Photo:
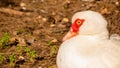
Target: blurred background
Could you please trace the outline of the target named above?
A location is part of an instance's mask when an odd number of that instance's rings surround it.
[[[91,10],[96,11],[102,14],[108,22],[108,28],[110,35],[116,33],[120,35],[120,1],[118,0],[0,0],[0,68],[24,68],[22,67],[29,68],[56,68],[56,55],[59,47],[62,42],[62,39],[63,37],[69,29],[71,22],[71,17],[72,17],[74,13],[81,11],[87,10]]]

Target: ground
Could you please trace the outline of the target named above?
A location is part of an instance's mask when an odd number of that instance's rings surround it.
[[[102,14],[108,22],[108,28],[110,35],[116,33],[120,35],[120,1],[118,0],[1,0],[0,3],[0,68],[56,68],[56,58],[57,52],[59,47],[62,42],[62,39],[63,37],[69,29],[71,22],[71,18],[73,14],[79,11],[87,10],[91,10],[96,11]]]

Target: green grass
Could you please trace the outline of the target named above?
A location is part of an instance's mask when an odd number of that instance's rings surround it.
[[[18,45],[17,47],[17,51],[20,52],[22,51],[22,46]]]
[[[17,34],[21,34],[26,31],[23,29],[19,29],[17,32]]]
[[[13,54],[11,54],[9,58],[10,62],[10,66],[14,66],[15,62],[14,64],[16,56]]]
[[[50,56],[52,56],[56,54],[57,54],[57,46],[55,45],[50,47],[52,48],[51,49]]]
[[[54,43],[50,41],[48,42],[47,43],[48,46],[52,46],[53,44]]]
[[[36,56],[36,52],[34,51],[30,51],[29,54],[30,57],[30,61],[33,61]]]
[[[0,47],[1,49],[4,45],[8,45],[10,36],[9,33],[5,32],[7,33],[4,33],[3,37],[0,37]]]
[[[29,56],[31,61],[36,57],[36,51],[31,50],[29,47],[25,47],[24,51],[25,51],[28,56]]]
[[[0,54],[0,64],[2,64],[2,63],[5,59],[5,58],[4,54]]]
[[[47,68],[54,68],[54,66],[50,66]]]
[[[30,48],[29,47],[25,47],[24,51],[27,53],[31,52],[30,51]]]

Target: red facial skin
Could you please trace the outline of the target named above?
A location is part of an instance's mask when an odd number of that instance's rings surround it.
[[[71,27],[72,27],[72,31],[74,32],[78,32],[80,27],[83,23],[85,20],[83,19],[78,19],[80,18],[76,19],[74,23],[73,23]]]
[[[63,41],[65,41],[79,34],[79,29],[84,22],[86,20],[77,18],[71,26],[70,30],[65,36],[63,39]]]

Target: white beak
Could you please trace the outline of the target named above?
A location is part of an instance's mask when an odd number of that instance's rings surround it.
[[[71,28],[70,31],[64,36],[62,41],[64,42],[65,41],[79,34],[77,33],[79,32],[73,32]]]

